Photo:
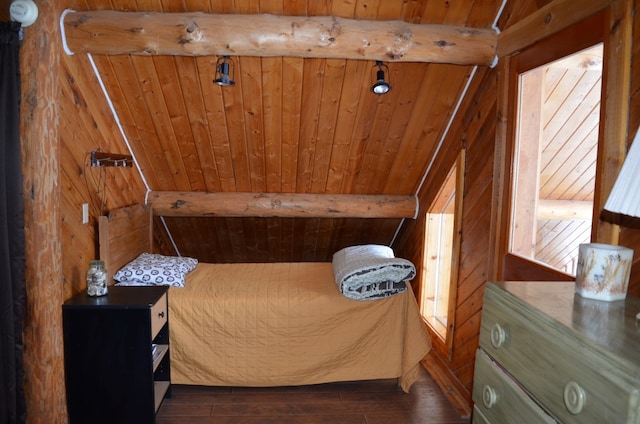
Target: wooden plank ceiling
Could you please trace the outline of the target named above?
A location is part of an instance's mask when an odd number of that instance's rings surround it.
[[[233,56],[235,86],[223,87],[212,83],[218,56],[186,56],[94,55],[93,60],[150,191],[404,195],[416,194],[474,66],[408,62],[387,62],[393,89],[385,95],[375,95],[369,89],[375,78],[374,60]],[[398,218],[378,218],[198,217],[185,218],[165,217],[163,223],[156,219],[158,249],[170,255],[175,244],[181,254],[212,262],[267,261],[329,261],[333,252],[348,245],[366,243],[391,243],[403,220]],[[231,1],[185,0],[180,2],[165,0],[63,0],[63,7],[78,11],[105,10],[144,12],[202,12],[216,14],[265,14],[303,16],[330,16],[362,20],[398,20],[418,24],[441,24],[490,29],[502,2],[498,0],[437,1],[427,0],[235,0]],[[170,238],[162,229],[169,229]]]

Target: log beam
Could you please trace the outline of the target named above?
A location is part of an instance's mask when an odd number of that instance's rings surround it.
[[[561,220],[584,220],[591,221],[593,217],[593,201],[559,200],[540,199],[538,202],[537,215],[536,219]]]
[[[239,193],[233,192],[221,193],[165,191],[152,191],[147,198],[155,216],[232,217],[289,217],[312,218],[415,218],[417,211],[416,197],[411,195],[375,195],[335,194]]]
[[[325,16],[291,16],[232,14],[120,12],[116,11],[68,11],[61,17],[66,45],[71,53],[154,55],[175,55],[198,56],[223,55],[237,56],[327,58],[378,60],[393,62],[426,62],[468,65],[492,65],[496,57],[497,35],[494,29],[438,25],[413,24],[402,21],[367,21]]]

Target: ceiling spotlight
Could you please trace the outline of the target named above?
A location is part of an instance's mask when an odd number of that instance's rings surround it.
[[[234,64],[229,56],[225,56],[218,58],[216,64],[216,68],[215,79],[212,81],[215,83],[222,86],[228,86],[235,85],[235,81],[233,80],[234,72]],[[231,70],[231,76],[229,75]]]
[[[389,72],[388,67],[381,62],[383,61],[376,61],[376,64],[373,69],[377,68],[376,73],[376,81],[371,87],[371,91],[376,94],[383,94],[388,92],[392,87],[389,81],[385,81],[385,68],[388,74]]]

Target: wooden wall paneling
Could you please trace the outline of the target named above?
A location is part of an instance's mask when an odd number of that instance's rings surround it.
[[[320,112],[324,69],[325,68],[326,59],[305,59],[303,66],[303,85],[306,89],[302,94],[302,99],[300,125],[300,131],[298,140],[299,148],[298,152],[296,192],[309,193],[311,192],[313,173],[313,168],[318,138],[318,128]]]
[[[188,112],[192,105],[198,101],[198,94],[192,93],[195,97],[186,97],[181,82],[185,76],[179,73],[176,62],[180,63],[180,58],[161,56],[153,58],[161,90],[162,97],[171,100],[164,102],[168,119],[171,124],[170,128],[166,128],[166,143],[174,142],[179,156],[177,156],[182,163],[181,167],[184,171],[185,176],[191,190],[204,190],[206,186],[204,179],[202,167],[195,144],[194,136]],[[177,96],[172,93],[183,93]]]
[[[374,175],[383,175],[392,169],[394,163],[399,157],[400,146],[410,119],[412,109],[415,103],[417,93],[413,85],[413,81],[418,81],[424,77],[425,65],[415,64],[402,68],[405,72],[396,71],[397,67],[391,64],[392,76],[390,81],[393,87],[392,95],[395,99],[394,106],[381,111],[389,115],[386,131],[381,133],[385,136],[381,145],[383,154],[375,164]],[[383,193],[387,184],[386,178],[374,178],[371,193]],[[411,194],[412,186],[403,181],[402,185],[395,186],[393,192]]]
[[[356,187],[366,150],[372,126],[377,108],[377,102],[368,96],[371,83],[368,76],[372,65],[368,62],[363,62],[364,66],[358,66],[358,71],[363,73],[360,80],[360,96],[356,98],[357,104],[357,108],[351,131],[347,135],[350,140],[350,144],[343,179],[341,185],[341,193],[353,193],[357,192]]]
[[[390,92],[382,96],[377,96],[370,92],[365,97],[365,101],[370,101],[376,103],[375,113],[371,125],[370,134],[367,138],[364,153],[354,189],[358,193],[372,194],[377,189],[372,185],[378,178],[376,171],[379,161],[386,162],[386,153],[384,149],[385,143],[385,139],[390,123],[390,115],[392,111],[392,107],[390,101],[390,97],[397,94]]]
[[[352,134],[361,111],[360,104],[361,95],[368,89],[368,80],[362,76],[369,74],[370,64],[366,61],[352,61],[346,61],[342,91],[344,99],[340,101],[337,117],[334,140],[329,167],[329,172],[325,189],[326,193],[345,193],[344,182],[347,177],[348,169],[351,158],[351,152],[354,147],[360,144],[359,140],[355,139]]]
[[[497,15],[502,4],[502,0],[480,1],[474,0],[473,4],[470,9],[468,16],[465,22],[465,26],[473,27],[480,26],[490,27],[493,23]]]
[[[247,155],[249,170],[249,178],[251,186],[251,191],[260,192],[266,191],[265,148],[265,144],[263,120],[263,94],[261,81],[262,69],[261,58],[247,58],[243,57],[237,59],[242,64],[240,78],[242,82],[241,86],[243,107]],[[225,88],[235,89],[233,86]]]
[[[338,59],[327,59],[325,63],[322,81],[322,91],[319,108],[316,145],[313,162],[310,189],[312,193],[324,192],[326,190],[328,178],[331,171],[330,164],[332,153],[332,148],[335,142],[339,105],[342,92],[346,77],[345,73],[346,65],[346,61]]]
[[[429,64],[426,68],[420,87],[417,91],[416,101],[412,114],[405,132],[403,146],[398,152],[397,158],[387,177],[387,183],[383,191],[387,192],[409,181],[416,182],[411,191],[415,192],[428,164],[416,163],[416,151],[423,149],[432,150],[438,141],[437,137],[438,129],[437,124],[439,120],[433,119],[436,95],[433,91],[433,87],[441,84],[446,78],[448,66]]]
[[[304,60],[300,58],[283,58],[283,71],[282,80],[287,83],[283,85],[283,118],[282,137],[282,192],[287,193],[291,193],[296,192],[297,184],[299,154],[299,143],[300,135],[299,130],[302,117],[302,92]]]
[[[140,57],[132,56],[131,60],[142,89],[143,100],[151,111],[155,111],[150,116],[154,131],[158,139],[163,158],[167,166],[165,171],[172,176],[174,190],[190,190],[190,183],[180,150],[177,144],[176,134],[169,125],[171,118],[167,108],[167,104],[163,95],[161,78],[159,72],[163,60],[159,57]],[[158,166],[157,162],[151,166]]]
[[[222,93],[223,88],[212,82],[215,76],[216,57],[197,57],[196,61],[204,110],[206,118],[205,124],[209,139],[210,147],[215,163],[210,165],[212,173],[215,165],[215,175],[205,175],[205,178],[213,180],[215,185],[212,191],[234,191],[236,187],[229,136],[228,123],[225,117],[225,108]],[[204,155],[203,160],[207,160],[208,155]]]
[[[267,192],[281,192],[282,188],[282,153],[283,147],[282,132],[283,110],[283,84],[289,83],[283,80],[283,63],[282,58],[262,58],[262,67],[261,84],[269,89],[262,92],[263,113],[263,122],[265,154],[265,186]]]
[[[192,178],[192,186],[194,190],[213,191],[222,191],[215,155],[212,146],[211,131],[207,117],[202,89],[203,83],[212,84],[212,76],[207,76],[207,81],[201,82],[196,58],[175,57],[176,67],[180,73],[178,77],[184,100],[187,106],[181,124],[190,126],[184,133],[178,132],[178,139],[183,143],[188,140],[191,133],[195,150],[194,166],[200,170],[202,183]],[[194,173],[190,169],[190,174]]]
[[[151,188],[155,187],[171,185],[172,177],[164,173],[166,163],[165,158],[158,154],[160,150],[156,134],[147,107],[142,99],[143,95],[140,90],[133,66],[128,56],[115,56],[109,57],[93,56],[107,91],[117,111],[118,118],[128,139],[132,146],[144,146],[145,148],[134,149],[131,153],[135,155],[147,182]],[[151,166],[157,163],[161,166]]]
[[[249,160],[249,150],[246,131],[243,97],[243,80],[241,77],[243,74],[242,65],[247,61],[253,60],[256,58],[234,58],[236,81],[236,85],[232,86],[217,86],[219,92],[222,97],[222,102],[227,121],[227,128],[231,154],[231,161],[235,178],[235,190],[240,191],[251,191],[251,174]]]

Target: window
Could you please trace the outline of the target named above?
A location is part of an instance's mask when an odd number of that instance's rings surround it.
[[[597,160],[601,94],[603,46],[599,44],[520,73],[518,77],[518,99],[514,157],[514,183],[512,205],[510,252],[541,263],[567,274],[574,275],[577,261],[578,244],[590,242]]]
[[[460,244],[459,229],[462,204],[464,161],[464,150],[447,176],[436,197],[430,206],[426,215],[425,242],[423,265],[422,293],[420,302],[422,315],[427,323],[443,340],[452,340],[451,334],[446,330],[453,327],[453,321],[455,306],[455,297],[457,281],[458,253]]]

